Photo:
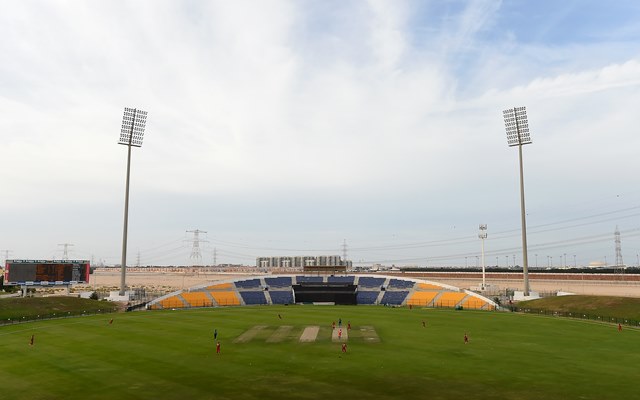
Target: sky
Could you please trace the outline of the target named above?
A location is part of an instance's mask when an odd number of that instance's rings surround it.
[[[507,146],[502,110],[526,106],[532,142],[522,147],[530,267],[616,264],[615,230],[619,230],[623,263],[635,266],[640,262],[640,112],[640,4],[636,1],[463,1],[459,0],[415,1],[242,1],[78,1],[0,1],[0,259],[62,259],[90,259],[94,264],[119,265],[122,255],[127,147],[118,143],[124,107],[148,111],[143,146],[131,150],[127,265],[255,264],[256,256],[344,255],[356,265],[437,266],[476,266],[482,263],[478,224],[486,224],[485,264],[502,266],[522,264],[518,147]]]

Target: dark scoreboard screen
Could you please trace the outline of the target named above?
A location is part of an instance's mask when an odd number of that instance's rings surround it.
[[[57,284],[84,283],[88,282],[90,265],[89,261],[85,260],[7,260],[5,267],[5,282],[8,284],[48,284],[53,285]]]

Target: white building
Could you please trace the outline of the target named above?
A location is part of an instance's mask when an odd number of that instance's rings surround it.
[[[322,256],[289,256],[267,257],[258,257],[256,260],[256,266],[260,268],[298,268],[318,266],[346,266],[348,270],[351,268],[352,262],[347,260],[343,260],[339,255],[324,255]]]

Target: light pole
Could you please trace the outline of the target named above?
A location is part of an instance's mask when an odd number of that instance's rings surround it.
[[[142,147],[143,138],[147,115],[147,112],[133,108],[125,108],[123,118],[119,143],[128,147],[126,177],[125,195],[124,218],[123,237],[121,267],[121,275],[120,296],[124,296],[126,287],[126,262],[127,240],[128,218],[129,188],[130,173],[131,147]]]
[[[576,256],[574,253],[573,257],[574,261],[574,268],[577,268]]]
[[[529,297],[528,261],[527,250],[526,227],[525,197],[524,192],[524,180],[522,154],[522,146],[531,143],[528,122],[525,107],[515,107],[503,111],[508,143],[509,147],[518,146],[519,152],[520,182],[520,196],[521,214],[522,236],[523,258],[524,295]]]
[[[485,267],[485,265],[484,241],[487,237],[487,225],[485,224],[480,224],[479,227],[479,232],[478,236],[481,240],[482,245],[481,245],[482,267],[482,288],[483,292],[486,288]]]

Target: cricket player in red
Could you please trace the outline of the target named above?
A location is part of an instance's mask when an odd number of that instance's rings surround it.
[[[338,338],[341,339],[342,333],[342,329],[340,328],[338,332]]]
[[[220,354],[221,352],[221,347],[220,342],[217,342],[216,347],[216,354]]]
[[[618,331],[622,331],[622,326],[619,322],[618,327]]]
[[[342,352],[345,353],[347,352],[347,345],[346,343],[342,343]]]
[[[464,342],[466,345],[469,341],[469,339],[467,333],[465,333],[464,336]]]

